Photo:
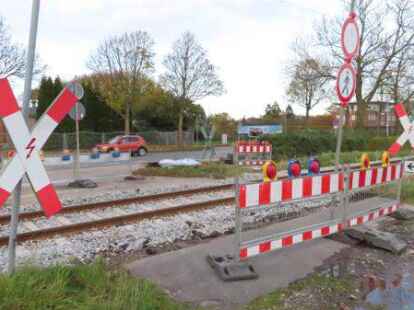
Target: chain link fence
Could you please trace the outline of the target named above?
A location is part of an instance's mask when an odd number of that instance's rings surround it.
[[[75,131],[70,133],[53,133],[49,138],[46,144],[42,149],[46,151],[60,151],[64,149],[76,149],[76,135]],[[100,132],[80,131],[80,149],[93,149],[97,144],[109,142],[113,137],[124,135],[124,132]],[[139,135],[145,139],[148,144],[157,145],[177,145],[178,136],[177,131],[166,132],[154,131],[147,131],[145,132],[131,132],[130,135]],[[183,145],[189,145],[194,144],[194,133],[191,131],[183,131]],[[2,151],[7,151],[13,149],[13,146],[5,133],[0,136],[0,141],[3,141],[2,146]]]

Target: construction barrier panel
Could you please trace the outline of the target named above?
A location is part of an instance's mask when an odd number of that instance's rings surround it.
[[[364,170],[360,165],[343,167],[338,171],[323,172],[317,175],[288,178],[270,182],[247,184],[236,184],[236,202],[235,247],[237,260],[243,260],[310,240],[327,236],[333,234],[350,227],[372,221],[396,211],[400,204],[400,199],[404,165],[404,159],[394,159],[386,166],[380,161],[371,164],[370,168]],[[259,224],[256,219],[267,217],[288,220],[280,222],[276,231],[271,231],[266,235],[257,235]]]
[[[236,165],[243,166],[259,166],[263,165],[266,161],[271,160],[272,150],[272,146],[269,142],[265,141],[236,141],[234,148],[234,153],[233,160]]]

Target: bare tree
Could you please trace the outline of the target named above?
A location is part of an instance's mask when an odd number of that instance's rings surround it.
[[[88,60],[87,65],[95,74],[95,80],[100,90],[105,97],[107,102],[124,118],[126,135],[130,132],[131,106],[138,103],[149,83],[148,77],[153,71],[154,65],[153,61],[154,55],[153,48],[154,42],[148,33],[143,30],[134,32],[112,37],[101,43],[95,52]]]
[[[308,120],[310,111],[323,100],[327,98],[327,91],[325,87],[330,79],[328,67],[321,65],[318,60],[311,58],[305,58],[307,59],[301,60],[292,66],[290,70],[290,82],[287,91],[287,95],[292,103],[297,104],[305,108],[306,114],[306,120]]]
[[[210,63],[206,52],[196,40],[193,34],[189,32],[185,32],[173,45],[172,52],[165,57],[163,63],[165,67],[166,71],[160,78],[161,84],[176,97],[179,108],[178,131],[178,143],[182,144],[182,131],[184,114],[183,103],[187,101],[196,101],[211,95],[215,96],[220,95],[224,92],[223,84],[217,75],[215,67]]]
[[[4,77],[9,77],[13,76],[21,78],[24,77],[25,61],[25,51],[20,47],[16,44],[12,42],[11,35],[9,34],[9,30],[5,23],[4,19],[0,15],[0,75]]]
[[[414,64],[411,50],[414,45],[414,3],[410,0],[356,0],[356,10],[360,26],[360,55],[356,59],[354,63],[357,70],[356,93],[356,100],[359,107],[358,126],[362,126],[368,104],[375,100],[379,93],[380,87],[390,80],[390,72],[393,72],[394,86],[394,94],[401,93],[401,89],[411,89],[405,98],[413,98],[412,89],[414,81],[408,73]],[[341,16],[334,19],[325,19],[316,27],[317,43],[316,50],[321,49],[328,52],[332,72],[336,72],[339,66],[343,61],[343,56],[340,46],[340,30],[345,16]]]

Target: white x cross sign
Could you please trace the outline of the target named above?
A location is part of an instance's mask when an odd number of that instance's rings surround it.
[[[81,97],[84,92],[79,84],[72,83],[65,87],[52,104],[42,116],[31,133],[28,128],[9,83],[7,79],[0,79],[0,115],[15,147],[17,153],[5,167],[0,178],[0,207],[4,204],[17,184],[22,178],[26,172],[26,174],[46,215],[48,218],[59,211],[62,207],[61,203],[53,186],[50,181],[39,156],[39,152],[53,131]]]
[[[401,124],[404,130],[404,131],[401,135],[396,141],[396,142],[392,144],[388,151],[393,156],[397,154],[400,150],[403,145],[404,145],[408,140],[413,148],[414,148],[414,122],[412,123],[411,123],[404,106],[403,103],[399,103],[394,106],[395,112],[400,121]]]

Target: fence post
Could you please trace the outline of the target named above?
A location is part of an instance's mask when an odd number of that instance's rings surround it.
[[[68,149],[68,146],[67,135],[65,131],[62,135],[62,140],[63,140],[62,142],[63,150]]]
[[[241,237],[242,229],[241,212],[239,204],[240,183],[239,176],[237,176],[236,175],[234,184],[235,188],[235,236],[234,253],[234,257],[236,262],[240,262],[240,253]]]
[[[403,177],[399,178],[398,184],[397,187],[397,200],[399,205],[401,202],[402,187],[403,183],[404,171],[403,171],[405,168],[405,159],[402,159],[401,163],[400,163],[402,171],[400,171],[400,175],[402,174]]]
[[[345,223],[346,223],[347,217],[347,211],[349,204],[349,195],[350,195],[349,191],[350,183],[349,184],[350,177],[350,173],[351,173],[349,164],[348,166],[347,164],[342,170],[344,175],[344,188],[342,197],[341,202],[343,205],[343,218],[342,222]]]

